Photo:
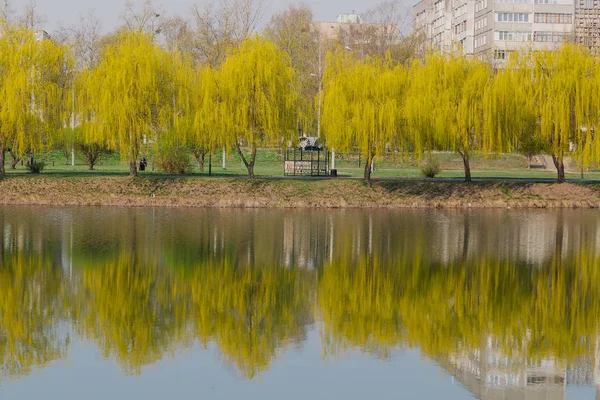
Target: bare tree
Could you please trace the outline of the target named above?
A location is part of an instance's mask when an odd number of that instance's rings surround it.
[[[224,61],[229,47],[235,45],[255,31],[260,23],[264,15],[264,0],[224,0],[218,4],[212,3],[203,8],[197,6],[192,8],[192,13],[195,24],[194,31],[194,42],[195,54],[198,61],[213,66],[218,66]]]
[[[99,62],[102,46],[102,23],[91,13],[86,17],[80,17],[80,24],[66,27],[62,26],[52,34],[53,39],[61,43],[68,44],[71,48],[76,61],[77,70],[90,69],[96,66]]]
[[[161,33],[165,38],[167,47],[171,51],[178,51],[184,54],[193,54],[195,50],[194,45],[194,32],[190,26],[190,22],[178,16],[175,17],[167,18],[163,24],[162,23]]]
[[[407,7],[399,0],[387,0],[380,3],[366,12],[363,17],[364,22],[368,24],[378,24],[390,26],[390,31],[386,34],[392,39],[400,39],[410,31],[412,13],[411,9]]]
[[[30,1],[24,8],[21,13],[17,13],[17,18],[18,23],[28,29],[32,29],[34,30],[41,29],[42,25],[46,22],[46,17],[38,13],[37,9],[37,5],[34,0],[30,0]]]
[[[12,3],[8,0],[3,0],[1,4],[0,5],[0,17],[10,22],[14,19],[15,15],[15,11],[12,7]]]
[[[389,53],[396,61],[405,62],[416,55],[423,39],[419,33],[410,34],[411,12],[400,0],[385,0],[363,14],[361,24],[349,24],[340,29],[338,41],[347,49],[352,49],[359,57],[372,56],[384,57]]]
[[[242,40],[254,32],[264,17],[264,0],[230,0],[223,3],[223,7],[229,15],[233,16],[234,31],[233,29],[234,38],[237,42]]]
[[[317,96],[321,88],[322,77],[324,69],[324,58],[323,54],[325,50],[320,40],[320,32],[315,29],[312,12],[307,6],[292,6],[273,16],[265,31],[267,37],[272,41],[283,51],[289,55],[292,66],[296,72],[296,81],[301,103],[301,107],[305,115],[302,128],[305,131],[318,131],[317,123],[319,110],[314,100]]]
[[[121,16],[125,24],[125,27],[130,30],[139,30],[146,31],[154,35],[155,34],[160,32],[165,18],[157,7],[153,4],[152,0],[146,0],[142,3],[138,5],[132,0],[126,0],[124,10]]]
[[[318,67],[318,60],[319,34],[313,24],[313,15],[311,10],[306,7],[292,6],[282,12],[274,15],[271,20],[266,29],[266,35],[272,41],[282,50],[290,56],[292,64],[296,70],[305,72],[309,75],[316,72]]]

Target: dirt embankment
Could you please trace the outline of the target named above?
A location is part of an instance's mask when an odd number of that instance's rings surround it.
[[[456,182],[400,181],[377,181],[370,185],[359,180],[314,180],[219,178],[151,178],[105,177],[16,176],[0,180],[0,205],[102,206],[139,206],[249,208],[411,208],[600,208],[600,184],[570,184],[510,182],[480,182],[468,184]]]

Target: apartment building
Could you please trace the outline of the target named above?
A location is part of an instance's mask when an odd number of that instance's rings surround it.
[[[559,47],[561,42],[574,39],[575,3],[571,0],[421,0],[413,9],[414,30],[421,30],[426,38],[426,45],[443,51],[460,50],[467,55],[473,55],[484,59],[501,61],[506,60],[512,51],[527,49],[553,49]],[[580,1],[600,1],[600,0],[576,0]]]
[[[575,0],[575,36],[576,42],[589,48],[594,54],[598,54],[600,47],[600,0]]]

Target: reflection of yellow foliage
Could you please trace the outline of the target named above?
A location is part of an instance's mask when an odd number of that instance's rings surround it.
[[[189,290],[191,307],[190,321],[195,328],[197,337],[203,344],[214,340],[218,345],[223,355],[231,362],[246,376],[250,378],[267,369],[274,358],[277,350],[283,348],[292,341],[302,337],[306,326],[310,321],[310,294],[308,285],[300,271],[266,267],[249,267],[237,268],[226,258],[220,265],[205,265],[196,267],[190,273],[186,273],[177,281],[184,284]]]
[[[367,351],[377,353],[384,357],[392,347],[402,344],[404,335],[399,312],[399,306],[401,286],[398,272],[391,268],[381,268],[381,263],[376,261],[371,263],[364,259],[355,267],[349,267],[338,263],[327,266],[318,287],[318,297],[324,328],[323,340],[326,347],[325,351],[335,353],[338,348],[359,347]]]
[[[392,267],[386,266],[376,258],[354,267],[333,264],[326,267],[319,281],[318,295],[319,305],[325,326],[324,342],[328,349],[355,347],[385,355],[387,349],[406,344],[420,347],[424,353],[433,357],[445,357],[453,353],[473,352],[492,339],[493,347],[504,354],[524,360],[551,357],[569,361],[593,352],[591,348],[599,332],[597,322],[600,317],[600,259],[583,250],[574,257],[564,259],[559,256],[550,264],[536,268],[487,260],[448,266],[406,262]]]
[[[68,338],[58,334],[58,324],[64,310],[62,286],[62,271],[53,267],[50,261],[36,256],[27,257],[20,255],[5,257],[4,267],[0,265],[0,377],[17,377],[29,374],[32,368],[45,366],[50,362],[61,358],[65,355]]]
[[[97,341],[102,350],[103,357],[115,356],[128,373],[140,373],[142,366],[151,364],[161,359],[166,352],[173,350],[174,346],[184,340],[185,320],[177,314],[184,303],[174,290],[168,275],[163,269],[150,265],[142,265],[135,260],[135,256],[121,255],[116,262],[108,262],[104,268],[86,268],[81,271],[81,285],[73,299],[75,324],[81,333]]]
[[[485,346],[517,363],[553,358],[565,363],[596,352],[600,315],[600,257],[584,248],[572,256],[557,255],[551,262],[534,267],[484,257],[446,265],[428,263],[420,245],[410,251],[399,252],[388,257],[356,257],[356,253],[339,254],[335,262],[320,269],[316,289],[312,284],[316,273],[304,270],[239,264],[235,250],[195,263],[188,261],[176,269],[166,267],[157,261],[142,263],[140,253],[124,253],[98,267],[85,267],[74,271],[70,281],[63,280],[62,270],[53,267],[52,262],[33,255],[26,257],[19,253],[5,257],[4,267],[0,267],[0,365],[4,376],[19,376],[64,356],[69,339],[59,334],[58,326],[70,322],[81,335],[97,342],[105,357],[114,357],[128,373],[140,373],[142,367],[154,363],[176,349],[195,342],[216,344],[226,361],[239,370],[244,377],[252,378],[269,368],[279,351],[304,339],[315,300],[323,322],[322,335],[326,353],[355,348],[386,358],[392,350],[405,346],[419,347],[424,354],[439,359],[455,356],[475,354]]]
[[[268,368],[277,350],[301,335],[310,316],[308,286],[300,280],[298,272],[279,268],[235,268],[227,259],[219,266],[203,265],[176,272],[170,269],[158,267],[154,264],[141,265],[133,256],[122,255],[116,262],[108,262],[104,268],[86,268],[81,271],[81,286],[75,294],[73,316],[79,332],[97,341],[105,357],[114,356],[128,373],[140,373],[142,366],[154,363],[179,346],[185,346],[197,339],[206,345],[209,341],[217,343],[223,355],[246,376],[252,377]]]

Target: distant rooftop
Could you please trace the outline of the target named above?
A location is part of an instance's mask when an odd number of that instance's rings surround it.
[[[353,12],[352,13],[346,14],[342,14],[338,15],[337,20],[338,23],[353,24],[362,24],[363,22],[362,16]]]
[[[35,37],[37,41],[39,41],[46,40],[51,38],[49,34],[46,31],[42,30],[38,30],[37,32],[36,30]]]

